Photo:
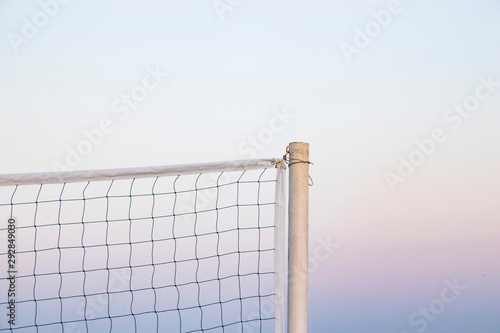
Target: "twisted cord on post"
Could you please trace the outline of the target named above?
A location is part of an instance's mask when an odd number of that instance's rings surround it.
[[[292,166],[292,165],[300,163],[304,163],[312,165],[315,165],[312,162],[299,159],[292,159],[288,156],[290,156],[290,149],[289,145],[286,149],[286,153],[283,157],[283,159],[288,166]],[[309,176],[310,181],[309,186],[313,186],[314,184],[314,182],[310,175]]]

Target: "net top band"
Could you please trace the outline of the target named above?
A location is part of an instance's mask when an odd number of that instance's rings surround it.
[[[51,172],[43,173],[8,174],[0,175],[0,186],[30,185],[43,184],[72,183],[91,181],[99,181],[138,178],[146,178],[204,173],[214,172],[251,170],[281,166],[285,166],[281,158],[268,158],[266,159],[253,159],[195,164],[148,167],[113,169],[74,171]]]

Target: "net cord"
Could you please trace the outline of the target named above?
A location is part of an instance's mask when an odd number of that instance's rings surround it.
[[[252,170],[271,167],[275,165],[282,158],[268,158],[266,159],[253,159],[195,164],[189,164],[166,166],[130,168],[76,171],[67,171],[40,173],[8,174],[4,174],[0,175],[0,186],[29,185],[50,184],[84,182],[91,180],[96,181],[108,180],[150,178],[162,176],[174,176],[201,173]]]

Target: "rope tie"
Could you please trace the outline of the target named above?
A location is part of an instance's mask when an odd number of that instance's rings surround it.
[[[288,156],[290,156],[290,148],[289,145],[286,149],[286,153],[283,157],[283,159],[288,166],[291,166],[295,164],[304,163],[311,165],[315,165],[312,162],[299,159],[292,159]],[[309,174],[309,181],[310,179],[309,186],[313,186],[314,184],[314,182],[311,176]]]

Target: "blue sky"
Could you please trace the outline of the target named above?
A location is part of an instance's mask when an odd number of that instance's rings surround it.
[[[494,311],[500,306],[500,266],[499,187],[500,143],[498,131],[500,87],[494,88],[455,130],[443,116],[455,104],[473,100],[476,91],[489,92],[482,81],[500,82],[500,2],[496,1],[386,1],[232,1],[231,10],[218,14],[213,1],[69,1],[53,11],[54,15],[30,38],[23,36],[24,17],[31,22],[47,1],[0,2],[0,137],[1,173],[53,171],[55,164],[65,164],[68,152],[75,149],[103,121],[112,127],[71,169],[91,169],[191,163],[249,158],[252,137],[258,138],[257,157],[280,157],[290,141],[310,142],[314,185],[311,189],[311,254],[326,237],[341,245],[325,259],[318,262],[310,277],[310,328],[311,332],[416,332],[425,325],[411,325],[408,318],[421,307],[428,306],[446,287],[443,281],[457,279],[468,288],[424,329],[428,332],[499,332],[500,322]],[[415,142],[431,138],[435,129],[441,129],[446,137],[413,172],[391,188],[386,179],[387,172],[397,176],[401,157],[407,160],[419,148]],[[373,12],[387,11],[394,4],[398,10],[364,48],[347,60],[342,50],[342,42],[355,46],[356,31],[376,21]],[[141,85],[152,70],[163,73],[154,89],[124,117],[115,107],[126,105],[121,97]],[[26,40],[15,47],[12,33]],[[273,123],[280,127],[267,136]]]

